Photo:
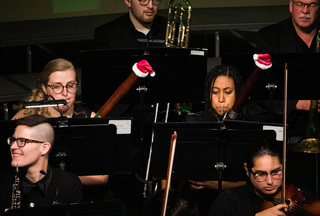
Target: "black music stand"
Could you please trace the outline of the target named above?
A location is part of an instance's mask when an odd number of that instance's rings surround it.
[[[155,131],[155,140],[153,146],[153,151],[151,167],[151,174],[154,179],[165,179],[167,170],[170,145],[170,137],[175,130],[177,133],[177,140],[172,175],[172,180],[219,180],[219,191],[222,190],[221,180],[230,181],[242,181],[247,179],[243,167],[247,147],[257,136],[263,136],[276,137],[276,133],[272,130],[252,129],[220,129],[220,124],[216,123],[157,123],[154,125]]]
[[[170,102],[190,102],[194,101],[198,102],[203,100],[203,92],[207,67],[207,54],[205,50],[199,49],[158,48],[148,48],[149,54],[145,55],[145,49],[122,49],[92,50],[82,51],[82,62],[81,81],[83,101],[91,108],[95,104],[100,106],[104,104],[123,81],[129,76],[132,71],[132,66],[143,59],[148,61],[156,73],[155,77],[148,77],[141,79],[137,83],[122,100],[120,103],[129,104],[135,104],[139,103],[140,99],[139,93],[137,93],[136,88],[141,85],[146,86],[147,90],[145,97],[145,103]],[[97,94],[98,91],[102,94]]]
[[[67,125],[63,126],[64,127],[59,126],[59,118],[52,118],[50,120],[55,129],[56,137],[56,142],[50,156],[51,160],[51,164],[59,165],[61,169],[61,162],[66,164],[66,169],[78,175],[84,175],[114,173],[127,173],[131,172],[130,163],[130,157],[132,145],[132,139],[131,128],[132,118],[90,118],[68,119]],[[122,124],[122,126],[120,122],[126,122]]]
[[[69,156],[67,156],[68,161],[73,161],[71,166],[73,170],[79,169],[77,172],[97,172],[102,168],[108,172],[119,173],[131,173],[131,157],[130,157],[132,146],[132,118],[84,118],[68,119],[67,127],[59,127],[59,118],[51,118],[50,120],[55,129],[57,146],[54,146],[54,153],[52,153],[50,157],[55,160],[54,162],[57,166],[60,160],[59,156],[63,156],[65,146],[69,147]],[[88,171],[82,170],[83,167],[77,165],[77,161],[84,164],[88,169]],[[84,161],[84,152],[87,158]],[[82,142],[81,146],[78,142]],[[57,153],[59,154],[57,158]],[[69,170],[70,167],[66,169]]]
[[[267,100],[271,99],[278,100],[283,100],[284,84],[284,77],[285,65],[287,62],[288,68],[288,100],[298,100],[303,99],[307,100],[320,98],[320,91],[316,91],[320,78],[320,53],[270,53],[272,64],[271,68],[263,72],[263,75],[259,83],[255,88],[254,92],[252,93],[251,98],[257,100]],[[254,66],[253,54],[226,54],[222,56],[222,63],[227,64],[231,64],[235,66],[239,69],[245,81],[247,77],[249,77]],[[273,90],[272,85],[278,86]],[[269,88],[267,87],[269,83]]]
[[[144,127],[146,123],[152,123],[154,109],[150,108],[148,109],[150,115],[146,115],[145,104],[157,103],[180,102],[198,102],[203,101],[203,92],[207,68],[207,50],[197,49],[159,48],[149,48],[147,56],[144,49],[122,49],[92,50],[82,51],[81,80],[83,102],[90,108],[94,110],[103,105],[132,72],[132,67],[135,63],[144,59],[148,61],[156,73],[155,77],[148,76],[145,78],[139,79],[129,92],[125,95],[119,103],[119,106],[125,104],[129,106],[123,113],[121,108],[116,116],[133,116],[135,120],[139,122],[139,129],[136,131],[140,131],[139,144],[141,155],[140,163],[142,167],[141,172],[144,166],[145,160],[144,156],[146,135],[145,131],[151,128]],[[141,105],[134,107],[137,109],[130,109],[134,105]]]
[[[86,123],[82,122],[82,124],[75,124],[69,123],[69,127],[55,127],[55,137],[56,141],[50,154],[50,164],[72,172],[79,176],[84,175],[99,175],[108,174],[114,171],[115,150],[116,136],[116,126],[107,123],[101,124]]]

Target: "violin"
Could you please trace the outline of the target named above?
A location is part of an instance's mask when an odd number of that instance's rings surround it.
[[[309,216],[311,215],[316,216],[320,216],[320,201],[318,201],[307,198],[301,189],[292,184],[287,184],[286,187],[285,202],[288,206],[287,215],[290,216]],[[272,207],[281,203],[282,203],[282,191],[281,189],[273,198],[273,200],[269,201],[264,201],[261,205],[258,211],[259,212]]]

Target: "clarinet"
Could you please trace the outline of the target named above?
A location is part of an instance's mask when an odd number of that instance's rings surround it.
[[[15,179],[12,188],[12,198],[11,209],[20,209],[21,199],[21,192],[19,188],[20,188],[20,182],[19,173],[19,169],[17,165],[15,173]]]

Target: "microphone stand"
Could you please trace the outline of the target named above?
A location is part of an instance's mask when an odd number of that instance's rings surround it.
[[[51,95],[46,95],[46,101],[49,97],[50,98],[55,102],[57,107],[57,111],[58,111],[60,115],[61,116],[57,118],[57,125],[59,128],[64,127],[68,127],[68,118],[62,114],[56,99]]]
[[[55,154],[55,158],[57,158],[60,160],[59,165],[59,166],[61,170],[65,170],[65,164],[66,166],[65,160],[67,157],[67,144],[61,144],[57,149],[57,153]],[[60,117],[58,117],[56,121],[58,129],[59,128],[64,128],[69,127],[69,122],[67,117],[62,114],[60,109],[58,105],[57,104],[57,109],[60,115]],[[52,95],[46,95],[46,98],[52,98],[53,101],[57,101],[56,100]]]

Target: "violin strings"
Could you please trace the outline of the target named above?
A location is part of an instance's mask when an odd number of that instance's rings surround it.
[[[294,206],[290,209],[290,213],[291,212],[298,216],[312,216],[312,214],[311,214],[299,206],[297,205],[292,205]],[[274,205],[280,204],[281,203],[281,199],[279,198],[275,198],[273,204],[274,202]]]
[[[291,212],[292,212],[297,215],[300,216],[304,216],[304,215],[308,216],[312,216],[312,214],[311,214],[305,210],[300,207],[301,206],[294,205],[291,210]]]

